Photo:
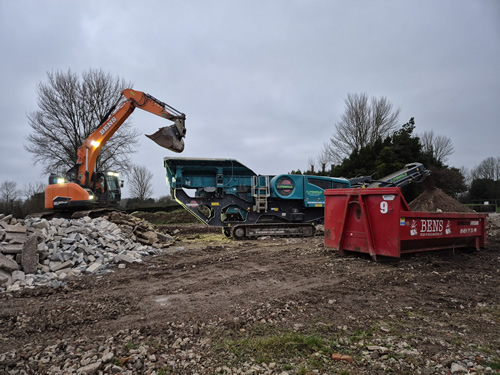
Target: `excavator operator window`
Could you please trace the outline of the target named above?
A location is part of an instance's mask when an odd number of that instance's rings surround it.
[[[111,191],[119,191],[120,189],[120,183],[117,176],[108,174],[106,179],[108,188]]]
[[[104,194],[105,190],[105,180],[103,175],[99,176],[96,183],[96,187],[95,190],[97,194]]]

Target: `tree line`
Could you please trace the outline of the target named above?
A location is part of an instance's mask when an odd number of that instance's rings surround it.
[[[400,109],[394,107],[387,98],[370,98],[366,93],[360,94],[348,94],[345,100],[345,109],[339,120],[335,125],[334,133],[328,141],[324,143],[323,148],[317,157],[308,159],[309,169],[303,172],[297,170],[292,173],[313,174],[351,178],[366,175],[381,178],[402,168],[407,163],[420,162],[431,171],[432,183],[449,195],[465,203],[500,199],[500,157],[489,157],[470,170],[450,166],[445,163],[454,150],[454,146],[447,136],[435,134],[432,130],[417,134],[415,118],[411,118],[407,123],[399,125]],[[424,186],[410,185],[402,189],[409,202],[422,192]]]
[[[429,131],[417,135],[415,117],[401,125],[399,119],[400,111],[385,97],[370,97],[365,93],[350,93],[345,100],[345,109],[334,126],[334,132],[317,156],[309,158],[309,170],[302,172],[298,170],[291,173],[318,174],[348,178],[364,175],[380,178],[402,168],[405,164],[418,161],[431,170],[435,185],[449,195],[465,202],[480,200],[500,199],[500,157],[490,157],[482,161],[470,171],[446,165],[447,158],[454,152],[453,144],[448,137]],[[110,115],[117,104],[123,89],[132,87],[132,83],[91,68],[80,77],[69,70],[65,72],[59,71],[47,73],[47,81],[38,84],[38,109],[26,115],[32,132],[26,138],[25,149],[32,155],[33,163],[43,165],[44,173],[54,172],[64,174],[76,164],[78,148],[91,133]],[[137,149],[139,133],[127,120],[100,152],[97,162],[97,170],[118,170],[126,176],[130,197],[128,205],[153,204],[152,174],[145,166],[133,165],[131,156]],[[44,183],[33,183],[18,189],[16,181],[0,181],[0,212],[16,212],[20,214],[43,210],[43,192],[45,187]],[[414,198],[422,187],[411,185],[403,189],[408,201]]]

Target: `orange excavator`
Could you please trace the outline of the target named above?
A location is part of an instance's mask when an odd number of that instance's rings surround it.
[[[65,176],[50,174],[49,183],[45,191],[45,208],[49,210],[56,209],[64,209],[69,210],[116,206],[120,203],[122,182],[120,182],[118,173],[111,171],[94,171],[100,150],[137,107],[173,122],[175,124],[161,128],[155,133],[147,136],[161,146],[175,152],[180,153],[185,148],[183,139],[186,133],[185,122],[185,115],[172,107],[148,94],[131,89],[124,89],[120,98],[97,128],[83,143],[77,151],[77,163]]]

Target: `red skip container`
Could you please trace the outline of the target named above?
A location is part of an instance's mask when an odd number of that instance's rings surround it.
[[[412,213],[399,188],[340,189],[325,190],[325,246],[342,252],[347,251],[369,253],[374,260],[378,256],[399,257],[403,254],[407,253],[446,249],[467,248],[472,247],[478,250],[486,246],[486,214],[462,213],[414,212]]]

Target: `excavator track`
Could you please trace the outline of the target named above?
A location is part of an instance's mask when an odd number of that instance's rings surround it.
[[[92,218],[96,218],[109,215],[114,212],[122,212],[115,208],[94,208],[96,209],[79,210],[75,211],[63,210],[49,210],[42,212],[28,215],[28,217],[39,218],[43,218],[49,220],[54,218],[77,219],[83,217],[88,216]]]
[[[252,239],[264,236],[283,237],[310,237],[314,236],[316,229],[314,225],[310,224],[296,224],[280,223],[278,224],[240,224],[233,227],[230,232],[232,237],[237,240]]]

